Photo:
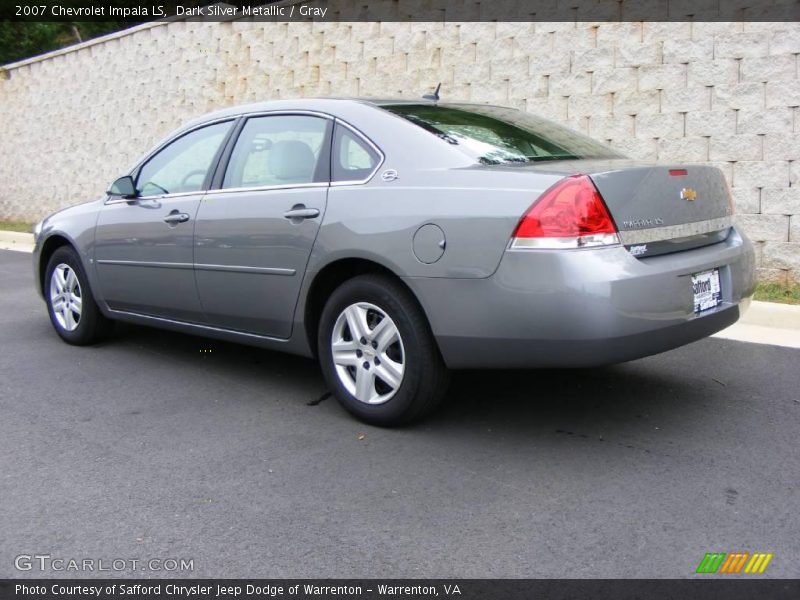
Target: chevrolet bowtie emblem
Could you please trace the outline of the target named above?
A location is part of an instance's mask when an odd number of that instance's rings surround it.
[[[695,190],[691,188],[683,188],[680,193],[680,199],[688,201],[695,201],[697,197],[697,194]]]

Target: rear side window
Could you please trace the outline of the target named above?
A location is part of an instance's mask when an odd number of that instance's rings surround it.
[[[482,163],[490,164],[528,163],[537,161],[594,158],[622,158],[620,154],[603,144],[570,129],[527,113],[504,107],[465,105],[432,105],[398,104],[381,106],[386,110],[400,116],[451,144]]]
[[[332,166],[332,180],[337,182],[362,181],[368,179],[380,162],[380,155],[362,139],[345,127],[338,125],[335,127]]]
[[[137,178],[137,189],[142,196],[148,196],[198,191],[202,189],[210,167],[224,139],[233,123],[229,121],[200,128],[182,136],[165,147],[148,160],[142,167]]]
[[[299,185],[327,180],[327,159],[326,144],[329,121],[319,117],[300,115],[276,115],[248,119],[237,140],[229,161],[223,182],[223,188],[240,188]]]

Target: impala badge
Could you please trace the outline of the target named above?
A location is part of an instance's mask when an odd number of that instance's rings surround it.
[[[381,175],[381,179],[386,182],[394,181],[398,178],[398,174],[396,170],[392,169],[389,169],[384,171]]]
[[[680,193],[680,199],[692,202],[696,200],[697,194],[695,190],[691,188],[683,188]]]

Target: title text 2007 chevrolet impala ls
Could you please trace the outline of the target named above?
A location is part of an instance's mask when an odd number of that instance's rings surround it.
[[[734,224],[730,192],[719,169],[697,165],[655,165],[629,161],[602,144],[550,122],[512,109],[482,105],[343,99],[269,102],[224,110],[189,123],[149,153],[101,199],[58,212],[36,226],[35,274],[57,333],[70,344],[88,344],[105,334],[117,319],[318,357],[329,387],[347,410],[367,422],[388,425],[408,422],[429,412],[445,393],[448,369],[602,365],[639,358],[700,339],[736,322],[754,287],[754,256],[751,244]]]

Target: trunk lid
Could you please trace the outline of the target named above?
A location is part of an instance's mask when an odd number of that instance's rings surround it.
[[[719,242],[727,237],[732,221],[732,208],[727,184],[721,171],[715,167],[699,165],[657,165],[624,160],[577,160],[571,161],[539,163],[525,167],[535,171],[562,173],[566,176],[581,172],[591,178],[604,200],[619,231],[621,242],[636,256],[642,257],[694,248]]]

